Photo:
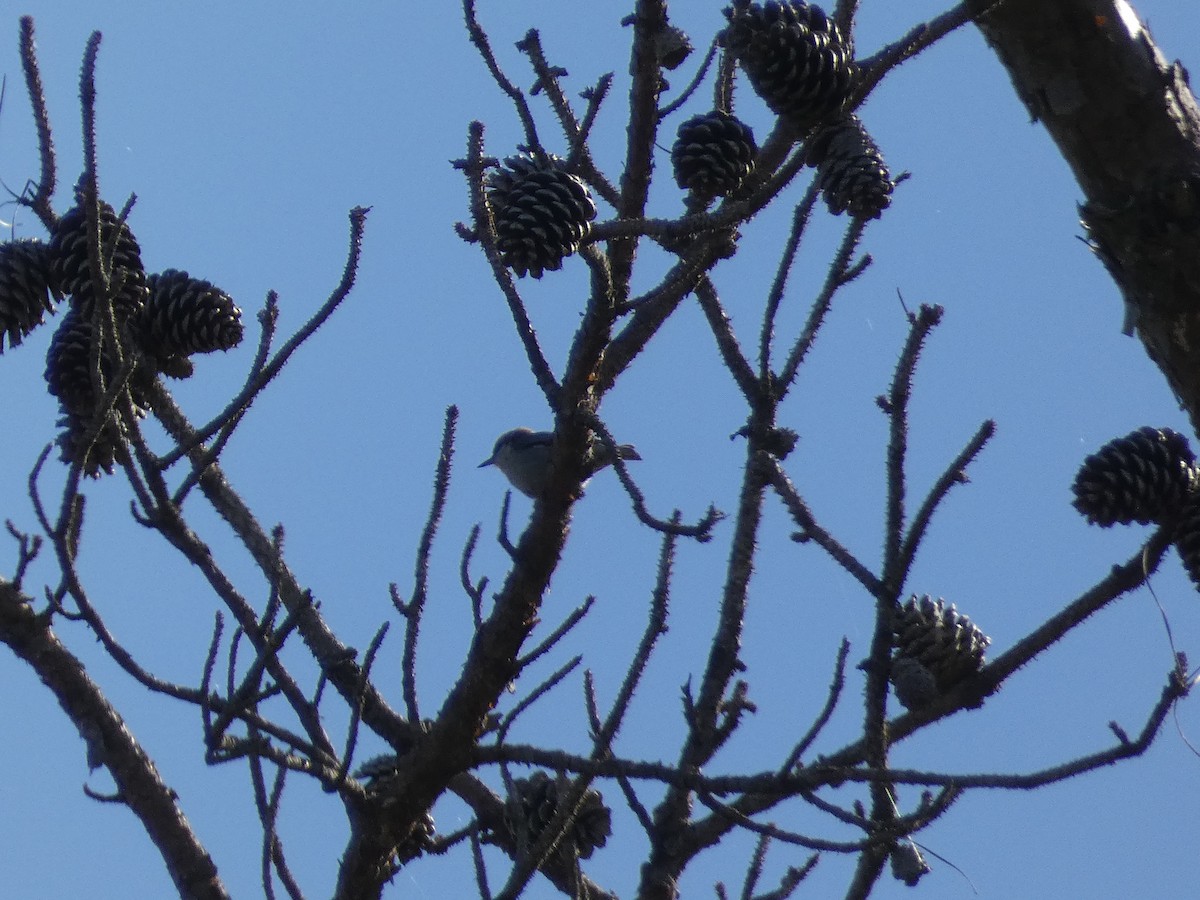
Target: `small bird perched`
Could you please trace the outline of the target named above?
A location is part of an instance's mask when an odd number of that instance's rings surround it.
[[[495,465],[515,488],[531,498],[537,496],[543,489],[549,477],[554,436],[553,432],[545,431],[536,432],[524,427],[519,427],[502,434],[495,443],[491,456],[479,465],[480,468]],[[603,442],[594,441],[592,445],[589,476],[611,464],[609,453]],[[617,447],[619,457],[624,460],[641,460],[640,456],[632,445],[624,444]]]

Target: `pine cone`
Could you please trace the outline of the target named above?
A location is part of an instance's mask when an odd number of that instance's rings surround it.
[[[169,358],[230,349],[237,346],[243,338],[241,311],[229,296],[207,281],[193,278],[184,271],[169,269],[147,277],[149,297],[143,313],[143,341],[147,352],[158,358]]]
[[[584,183],[563,169],[562,160],[521,155],[507,158],[501,167],[489,174],[486,185],[488,202],[493,212],[499,248],[504,261],[519,277],[528,274],[539,279],[546,270],[558,270],[564,258],[576,252],[590,231],[590,222],[596,215],[596,208]]]
[[[77,308],[71,307],[64,315],[50,342],[44,376],[50,393],[58,399],[67,412],[86,418],[93,410],[95,397],[90,374],[90,352],[92,331],[91,320],[81,315]]]
[[[35,239],[21,239],[0,244],[0,354],[4,348],[4,337],[7,333],[8,347],[15,347],[36,327],[44,321],[44,312],[55,312],[49,288],[50,278],[50,257],[47,245]]]
[[[60,451],[60,459],[69,466],[83,460],[83,474],[92,478],[98,478],[102,471],[110,474],[114,472],[116,453],[124,444],[114,420],[106,422],[89,449],[83,443],[91,424],[91,418],[74,414],[64,409],[62,416],[56,424],[62,429],[56,441]],[[88,455],[84,461],[85,450]]]
[[[112,254],[104,260],[110,264],[110,283],[114,291],[113,308],[116,320],[121,323],[137,316],[144,306],[147,293],[145,272],[140,257],[140,248],[127,223],[120,222],[112,206],[102,201],[99,205],[100,249],[102,254]],[[63,215],[54,230],[49,246],[51,261],[51,288],[60,294],[69,294],[86,315],[90,316],[94,295],[88,251],[87,215],[80,203]]]
[[[64,315],[50,342],[44,376],[50,393],[57,398],[67,414],[83,419],[89,419],[95,410],[97,400],[91,378],[92,322],[81,313],[78,307],[72,306]],[[149,405],[146,395],[146,374],[136,370],[128,383],[135,413],[143,414]],[[106,352],[101,358],[101,374],[107,380],[113,377],[118,370]]]
[[[1200,590],[1200,492],[1193,492],[1187,497],[1179,511],[1175,542],[1175,546],[1187,573],[1193,584]]]
[[[985,649],[991,640],[965,616],[958,613],[953,604],[947,606],[942,599],[934,600],[928,595],[914,596],[895,611],[893,628],[895,639],[895,657],[893,661],[893,679],[898,668],[902,673],[907,663],[896,663],[905,658],[915,660],[932,674],[938,691],[944,691],[983,666]]]
[[[402,865],[420,856],[431,848],[436,831],[436,825],[431,813],[427,812],[405,839],[397,843],[394,849],[398,862]],[[355,777],[365,781],[368,792],[387,790],[386,781],[400,774],[400,758],[394,754],[385,754],[367,759],[355,773]]]
[[[860,219],[877,219],[890,204],[893,183],[880,151],[856,115],[852,114],[819,129],[809,140],[806,150],[808,163],[817,167],[819,181],[827,207],[835,215],[849,211],[852,217]]]
[[[1176,515],[1198,479],[1195,457],[1185,436],[1170,429],[1144,427],[1121,438],[1115,439],[1085,459],[1076,476],[1073,486],[1075,508],[1091,523],[1106,527],[1134,522],[1146,524]]]
[[[735,0],[724,12],[729,24],[719,35],[719,42],[741,65],[756,92],[777,115],[787,117],[799,128],[806,129],[839,110],[848,96],[856,71],[851,43],[842,36],[837,26],[819,7],[795,0],[771,1],[762,4],[748,0]]]
[[[905,654],[894,658],[891,669],[891,680],[896,698],[906,709],[913,710],[922,708],[934,700],[939,692],[936,680],[928,668],[916,659]]]
[[[544,771],[536,771],[528,779],[514,779],[514,794],[508,798],[505,814],[506,820],[515,840],[519,842],[523,839],[531,846],[535,843],[556,814],[559,796],[567,791],[572,781],[562,774],[553,779]],[[580,858],[589,858],[596,848],[603,847],[611,833],[611,812],[604,804],[600,793],[591,789],[587,789],[574,819],[559,844],[560,852],[569,850]]]
[[[731,114],[717,110],[687,120],[680,125],[671,155],[675,180],[679,187],[703,198],[724,195],[736,189],[752,172],[757,149],[751,128]]]
[[[915,887],[923,876],[929,873],[931,869],[916,845],[911,839],[904,839],[897,842],[890,854],[891,869],[894,878],[905,883],[908,887]]]

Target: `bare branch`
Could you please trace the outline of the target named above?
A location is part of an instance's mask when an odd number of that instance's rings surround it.
[[[161,780],[153,763],[133,737],[132,732],[86,672],[81,662],[63,646],[52,630],[48,618],[35,615],[29,598],[16,591],[8,582],[0,581],[0,639],[41,678],[81,733],[96,733],[105,764],[113,778],[122,801],[137,815],[161,855],[180,896],[192,900],[227,900],[228,896],[213,861],[192,831],[177,802],[175,792]]]
[[[428,592],[429,557],[440,520],[444,512],[449,485],[455,431],[458,415],[457,407],[452,405],[446,411],[441,447],[437,464],[432,504],[418,547],[413,595],[404,612],[406,623],[402,668],[405,703],[409,718],[416,723],[420,719],[415,680],[415,658],[420,622]]]
[[[828,722],[838,702],[845,684],[845,667],[850,647],[849,640],[844,637],[840,645],[835,665],[835,669],[824,706],[813,723],[791,751],[779,771],[781,775],[789,772],[796,766]]]
[[[934,513],[941,502],[953,487],[966,481],[966,469],[994,434],[996,423],[992,420],[986,420],[968,443],[950,464],[934,485],[913,519],[904,538],[897,564],[901,582],[905,580]]]
[[[467,157],[454,165],[464,172],[470,193],[470,205],[474,227],[473,234],[478,240],[492,269],[493,277],[506,299],[532,371],[551,409],[557,408],[560,388],[540,347],[523,301],[516,288],[511,272],[504,263],[497,245],[497,238],[484,188],[484,173],[487,162],[483,155],[483,124],[475,120],[469,127]],[[464,4],[473,6],[473,0],[464,0]]]
[[[801,530],[798,539],[802,541],[813,540],[836,562],[857,580],[875,597],[882,589],[880,580],[847,549],[820,526],[793,484],[777,461],[773,461],[771,473],[771,483]]]
[[[765,307],[759,345],[759,376],[765,380],[771,372],[771,353],[776,319],[786,289],[787,279],[793,265],[814,206],[821,192],[819,180],[813,179],[793,213],[792,225]],[[801,339],[802,345],[811,345],[825,313],[817,317],[816,306],[804,333],[808,340]],[[807,350],[807,346],[800,354],[801,359]]]
[[[595,596],[589,596],[577,607],[543,640],[535,647],[518,659],[518,669],[523,670],[532,663],[547,653],[573,628],[588,614],[595,602]]]
[[[705,276],[697,283],[695,295],[714,335],[724,363],[738,385],[750,406],[759,402],[763,389],[739,345],[732,329],[732,325],[721,304],[714,285],[709,277]]]
[[[41,171],[34,195],[23,200],[37,215],[46,229],[52,231],[58,220],[50,205],[50,199],[55,191],[57,174],[55,152],[45,95],[36,53],[34,18],[27,15],[20,18],[20,53],[27,91],[32,107],[37,132]]]
[[[531,150],[541,147],[534,118],[524,95],[504,74],[495,57],[486,33],[478,21],[475,0],[463,0],[463,12],[470,41],[474,44],[497,85],[511,100],[524,128],[526,143]]]

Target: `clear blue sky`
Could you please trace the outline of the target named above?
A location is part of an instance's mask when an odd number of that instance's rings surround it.
[[[81,167],[77,86],[82,47],[93,28],[104,32],[97,79],[101,187],[112,204],[138,194],[131,220],[148,269],[183,268],[231,292],[251,325],[246,347],[200,362],[176,396],[202,422],[241,384],[255,344],[254,316],[269,289],[280,292],[282,335],[301,325],[341,278],[351,206],[372,205],[357,289],[261,399],[222,459],[229,476],[266,523],[285,522],[289,561],[346,642],[363,649],[391,610],[388,582],[408,593],[446,405],[461,408],[456,476],[434,560],[436,572],[419,673],[427,713],[437,709],[469,639],[469,606],[457,584],[458,553],[473,522],[485,525],[475,575],[504,576],[504,555],[491,541],[505,484],[494,470],[476,470],[498,433],[518,424],[546,426],[548,416],[481,253],[455,237],[452,224],[467,217],[463,180],[447,161],[464,154],[467,121],[484,120],[489,154],[507,155],[521,138],[516,118],[466,39],[457,4],[104,4],[34,0],[0,23],[7,88],[0,120],[0,178],[14,192],[37,173],[36,146],[17,54],[17,14],[33,13],[60,162],[59,212]],[[1188,427],[1139,342],[1122,336],[1119,294],[1078,238],[1078,187],[975,30],[964,29],[893,75],[860,112],[894,170],[914,173],[862,244],[876,263],[840,300],[783,416],[802,436],[788,468],[823,523],[870,564],[877,564],[882,518],[884,421],[872,399],[886,389],[906,328],[896,296],[947,307],[916,380],[912,438],[914,498],[986,417],[999,422],[994,441],[936,521],[909,588],[953,600],[1004,649],[1136,551],[1145,529],[1090,529],[1069,505],[1071,478],[1086,453],[1142,424]],[[969,877],[938,861],[919,891],[926,898],[1062,897],[1197,896],[1200,762],[1184,741],[1200,739],[1200,715],[1192,698],[1145,758],[1038,793],[973,793],[919,838]],[[895,749],[895,764],[954,772],[1026,772],[1108,746],[1110,719],[1138,731],[1173,661],[1155,600],[1143,590],[1095,617],[976,712],[940,725]],[[4,895],[34,900],[171,896],[163,866],[132,815],[84,799],[81,784],[108,789],[103,772],[88,778],[81,740],[34,676],[0,653],[3,717],[0,858]],[[778,504],[771,504],[744,648],[758,714],[715,766],[750,771],[775,765],[821,706],[839,638],[853,641],[852,662],[865,655],[873,614],[867,597],[811,545],[795,545]],[[655,512],[734,509],[744,447],[727,439],[745,417],[697,308],[686,304],[604,403],[606,422],[645,457],[635,471]],[[110,628],[154,672],[183,683],[199,679],[214,607],[196,574],[129,521],[127,489],[114,477],[91,485],[83,567]],[[542,612],[550,627],[591,592],[598,606],[559,656],[587,652],[603,701],[613,696],[642,625],[658,546],[636,522],[614,478],[599,476],[579,507],[567,555]],[[165,775],[236,897],[258,896],[258,830],[244,767],[204,767],[196,711],[143,695],[77,625],[60,632],[110,694]],[[629,31],[618,26],[625,5],[480,1],[481,16],[517,84],[534,80],[512,44],[537,25],[551,60],[568,68],[572,96],[609,70],[618,82],[596,128],[599,163],[615,176],[622,146]],[[681,684],[701,669],[727,551],[728,522],[712,544],[681,548],[669,633],[635,705],[618,752],[637,758],[675,757]],[[8,399],[0,515],[33,530],[24,477],[52,433],[56,410],[41,381],[49,326],[0,359],[0,388]],[[744,229],[743,251],[715,279],[745,347],[754,346],[763,299],[799,187]],[[310,897],[329,894],[344,838],[339,804],[295,778],[285,800],[284,841]],[[548,358],[560,368],[581,310],[585,280],[577,260],[537,284],[521,284]],[[1193,4],[1153,0],[1137,5],[1167,56],[1200,66],[1200,13]],[[1200,603],[1173,556],[1152,582],[1181,648],[1200,660]],[[401,872],[388,897],[472,896],[470,862],[461,855]],[[945,9],[929,0],[898,5],[868,0],[861,11],[860,55]],[[822,215],[794,281],[779,333],[797,328],[841,226]],[[578,677],[531,715],[517,740],[574,732],[569,746],[583,748],[585,726]],[[643,844],[627,816],[613,840],[587,867],[600,883],[630,896]],[[689,873],[682,895],[709,898],[718,878],[737,893],[751,841],[739,839]],[[197,524],[254,598],[266,594],[218,521],[196,506]],[[721,23],[720,3],[676,3],[675,20],[701,45]],[[860,684],[854,680],[819,750],[839,748],[860,726]],[[850,871],[847,860],[825,857],[800,897],[840,896]],[[785,806],[772,819],[815,835],[851,838],[837,825]],[[395,622],[376,674],[398,699],[400,627]],[[664,150],[653,200],[656,215],[679,212]],[[770,115],[746,88],[737,111],[765,135]],[[17,236],[45,236],[27,210],[0,211]],[[768,877],[807,855],[776,845],[768,859]],[[446,802],[435,815],[446,832],[465,824],[462,807]],[[647,251],[638,286],[649,287],[662,264]],[[554,149],[554,119],[535,101],[545,142]],[[907,889],[885,877],[875,896],[908,897]],[[31,588],[55,576],[47,561],[30,573]],[[63,470],[53,465],[45,481],[52,497]]]

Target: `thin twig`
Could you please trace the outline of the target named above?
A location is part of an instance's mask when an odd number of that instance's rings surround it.
[[[416,650],[421,618],[428,594],[429,561],[433,542],[444,510],[448,492],[458,409],[452,405],[446,411],[441,445],[437,463],[431,507],[419,543],[415,568],[413,596],[405,608],[405,635],[402,666],[403,689],[408,716],[414,723],[420,720],[415,680]]]
[[[995,422],[989,419],[983,423],[972,438],[949,465],[933,486],[912,520],[903,541],[897,567],[901,581],[905,580],[934,513],[949,491],[957,484],[967,481],[966,470],[993,435],[995,431]]]
[[[720,802],[708,791],[700,790],[695,793],[701,803],[718,815],[747,830],[779,841],[804,847],[808,849],[825,852],[858,853],[868,846],[870,840],[850,841],[833,841],[809,837],[800,833],[782,829],[768,823],[760,823],[745,815],[732,806]]]
[[[703,59],[691,81],[683,88],[678,97],[659,109],[658,116],[660,121],[666,118],[681,108],[696,91],[704,79],[718,51],[717,38],[714,36]]]
[[[846,284],[855,273],[851,266],[851,259],[868,221],[854,217],[848,225],[841,244],[830,265],[824,285],[814,301],[807,321],[804,328],[789,354],[777,380],[777,391],[780,398],[786,394],[807,354],[811,348],[829,310],[836,291]]]
[[[587,143],[588,137],[598,111],[612,83],[612,73],[602,76],[596,86],[587,92],[588,105],[582,125],[576,115],[559,82],[563,70],[549,64],[545,57],[539,33],[536,29],[530,29],[522,40],[517,42],[516,47],[528,57],[537,77],[537,86],[532,93],[545,93],[558,119],[569,148],[566,167],[568,171],[578,171],[607,202],[615,206],[618,201],[617,190],[597,168]]]
[[[894,593],[901,589],[899,564],[901,560],[904,537],[904,509],[907,476],[906,467],[908,432],[908,407],[915,370],[924,341],[942,318],[943,307],[923,304],[912,318],[909,334],[896,367],[888,399],[888,410],[890,426],[887,454],[887,506],[884,545],[884,562],[882,578],[885,590]]]
[[[474,44],[497,85],[511,100],[522,123],[525,133],[526,143],[530,150],[535,150],[541,147],[534,118],[523,92],[512,83],[502,71],[493,52],[487,35],[477,18],[475,0],[463,0],[463,12],[470,41]]]
[[[964,0],[956,6],[926,23],[919,24],[899,40],[885,47],[881,51],[859,63],[859,76],[847,102],[847,109],[856,109],[891,70],[929,47],[953,31],[974,20],[1004,0],[992,0],[982,3],[977,0]]]
[[[478,582],[472,582],[470,575],[470,563],[481,532],[481,527],[477,522],[471,529],[464,545],[459,567],[460,581],[471,602],[473,623],[477,630],[482,620],[482,608],[483,596],[489,582],[488,576],[481,576]]]
[[[341,763],[338,769],[335,785],[339,789],[344,785],[356,749],[367,687],[370,683],[371,672],[377,655],[389,628],[389,624],[384,622],[373,637],[365,653],[360,671],[360,685],[356,700],[351,706],[351,715],[347,730],[347,737]]]
[[[781,775],[788,773],[796,766],[828,722],[837,704],[845,684],[845,667],[850,647],[849,639],[843,638],[837,656],[834,673],[823,708],[809,728],[789,754],[779,771]]]
[[[467,157],[454,165],[464,172],[468,185],[474,232],[492,269],[494,279],[505,297],[534,375],[551,409],[556,409],[561,389],[540,347],[522,298],[517,290],[510,270],[505,264],[498,247],[494,224],[484,188],[485,159],[483,155],[483,140],[484,128],[481,122],[475,121],[469,125]]]
[[[787,279],[793,265],[814,206],[821,191],[819,181],[814,178],[793,213],[792,224],[765,306],[759,344],[759,376],[764,379],[770,374],[771,352],[776,318],[786,289]],[[814,320],[810,315],[810,327],[815,335],[815,330],[821,319]]]
[[[350,239],[348,252],[341,280],[332,293],[317,311],[275,354],[262,368],[258,375],[243,391],[235,418],[239,420],[264,388],[272,381],[298,348],[321,327],[348,296],[354,285],[361,256],[361,247],[367,215],[370,210],[366,207],[355,207],[350,212]],[[222,439],[207,453],[194,460],[192,471],[177,490],[173,499],[176,505],[180,505],[187,494],[198,482],[209,466],[214,463],[224,443]]]
[[[573,628],[585,617],[595,603],[595,597],[590,595],[585,598],[582,604],[574,609],[553,632],[536,646],[517,660],[518,669],[522,670],[547,653]]]
[[[52,232],[57,222],[57,218],[50,205],[50,199],[55,191],[57,174],[56,159],[46,99],[36,52],[34,18],[27,15],[20,18],[20,53],[27,91],[31,103],[37,133],[41,172],[34,195],[24,201],[37,215],[46,229]]]
[[[754,406],[760,400],[762,385],[755,375],[733,332],[732,324],[721,303],[710,277],[705,275],[697,283],[694,293],[717,343],[722,359],[750,406]]]
[[[875,597],[881,589],[881,580],[818,523],[794,485],[776,459],[770,472],[772,485],[800,529],[800,541],[812,540]]]
[[[217,433],[222,431],[231,434],[234,426],[248,408],[245,401],[255,393],[253,388],[267,362],[279,315],[277,293],[271,289],[267,294],[263,309],[255,316],[260,324],[259,344],[242,388],[229,404],[207,424],[198,428],[191,439],[178,445],[159,459],[159,468],[166,469],[181,459]]]

